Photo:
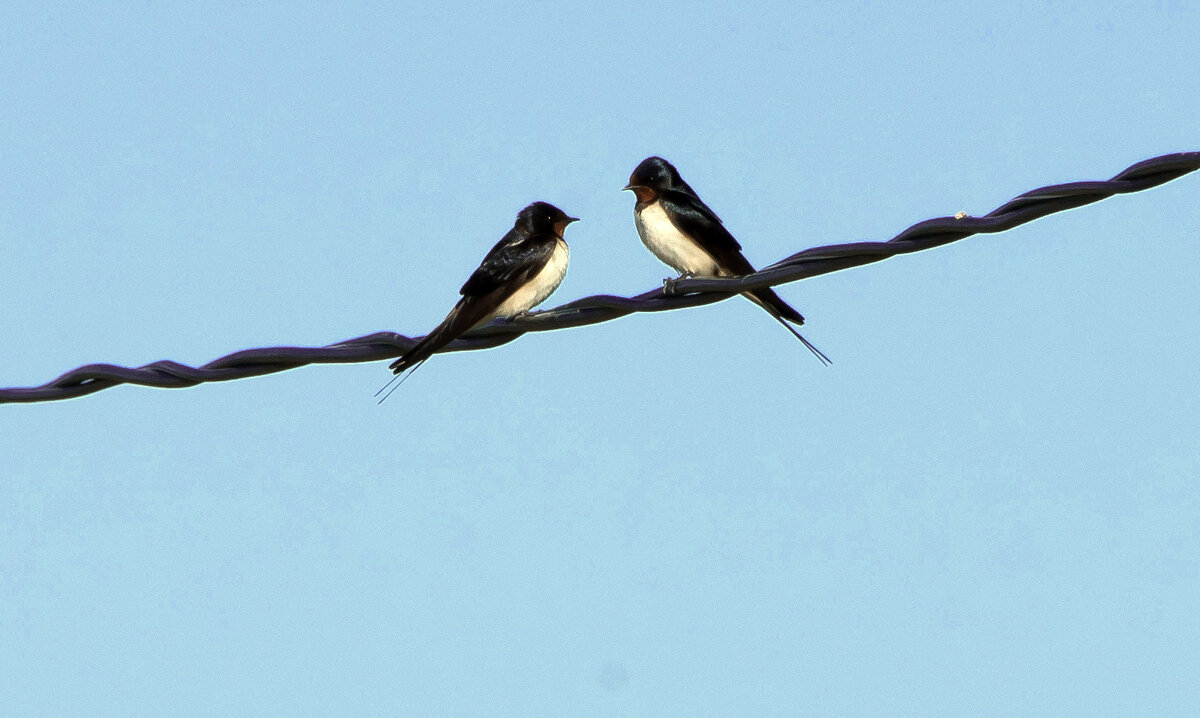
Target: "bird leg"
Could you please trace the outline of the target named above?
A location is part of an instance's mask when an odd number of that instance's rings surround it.
[[[678,282],[687,279],[694,278],[695,274],[691,272],[684,272],[675,278],[664,278],[663,282],[664,288],[664,292],[667,294],[674,294],[676,290],[676,286]]]

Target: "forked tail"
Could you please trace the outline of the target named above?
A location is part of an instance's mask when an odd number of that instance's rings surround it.
[[[768,289],[744,293],[746,297],[762,307],[775,319],[804,344],[806,348],[826,366],[832,365],[832,361],[820,350],[799,333],[791,323],[803,325],[804,319],[801,314],[785,302],[773,291]]]

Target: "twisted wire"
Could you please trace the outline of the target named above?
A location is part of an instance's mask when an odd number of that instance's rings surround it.
[[[744,291],[787,283],[948,244],[976,234],[1002,232],[1047,215],[1089,204],[1116,195],[1146,190],[1200,169],[1200,151],[1164,155],[1138,162],[1108,180],[1065,183],[1039,188],[1018,196],[982,217],[959,215],[929,219],[910,226],[890,240],[827,245],[803,250],[749,275],[733,278],[705,278],[683,279],[629,298],[601,294],[572,301],[553,309],[510,320],[498,320],[462,336],[441,351],[478,350],[502,345],[525,333],[583,326],[616,319],[633,313],[667,311],[717,302]],[[124,383],[163,388],[184,388],[207,382],[234,380],[278,372],[313,364],[351,363],[393,359],[415,344],[419,338],[388,332],[379,332],[320,347],[274,347],[240,350],[196,368],[166,359],[135,368],[106,364],[88,364],[72,370],[41,386],[0,389],[0,403],[37,402],[75,398]]]

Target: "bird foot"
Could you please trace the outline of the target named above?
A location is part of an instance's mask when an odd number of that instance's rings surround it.
[[[674,294],[676,291],[676,286],[678,282],[687,279],[694,278],[694,274],[690,272],[685,272],[674,278],[664,278],[663,282],[664,288],[664,292],[667,294]]]

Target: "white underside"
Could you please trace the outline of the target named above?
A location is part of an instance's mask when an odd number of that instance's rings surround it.
[[[553,293],[564,279],[569,261],[569,250],[566,242],[559,238],[549,260],[537,275],[505,300],[496,310],[475,326],[479,326],[499,317],[508,318],[529,310],[541,303]]]
[[[635,213],[635,224],[641,240],[650,251],[663,262],[682,274],[687,273],[696,276],[726,276],[712,256],[705,251],[695,242],[681,232],[671,221],[660,203],[656,201],[643,208]]]

